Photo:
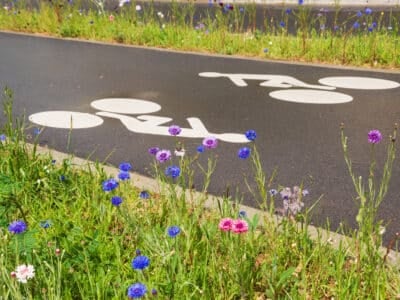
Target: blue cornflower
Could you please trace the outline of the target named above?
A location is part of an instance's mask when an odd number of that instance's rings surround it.
[[[154,287],[151,292],[152,295],[155,296],[157,295],[157,291]]]
[[[281,20],[280,25],[282,28],[285,27],[285,23],[286,22],[282,21]]]
[[[39,135],[41,133],[41,129],[39,128],[34,128],[33,131],[34,136],[35,135]]]
[[[180,232],[181,231],[179,227],[177,226],[170,226],[167,230],[168,235],[172,238],[176,237]]]
[[[41,221],[40,223],[40,227],[41,227],[45,229],[49,228],[49,226],[50,228],[52,224],[50,220],[44,220],[46,221]]]
[[[304,2],[304,0],[299,0],[298,3],[300,5],[302,5]]]
[[[257,135],[255,130],[250,130],[246,131],[245,135],[248,140],[253,141],[256,139]]]
[[[377,27],[377,23],[375,22],[373,22],[372,25],[373,28],[376,28]]]
[[[165,171],[166,176],[171,176],[169,177],[175,178],[179,176],[180,174],[180,168],[178,166],[174,165],[167,167]]]
[[[213,6],[213,0],[208,0],[208,6],[211,7]]]
[[[6,135],[5,134],[1,134],[0,137],[0,141],[2,142],[6,141]]]
[[[145,190],[144,190],[139,193],[139,197],[142,199],[146,199],[150,198],[150,194]]]
[[[142,270],[149,266],[150,260],[147,256],[146,256],[141,255],[137,256],[133,259],[131,264],[133,269],[138,270]]]
[[[199,153],[203,153],[205,150],[204,146],[202,145],[201,145],[197,147],[197,152]]]
[[[112,205],[117,206],[119,206],[123,201],[121,197],[117,196],[113,196],[111,199],[111,201]]]
[[[292,13],[292,9],[288,8],[287,8],[285,12],[287,14],[291,14]]]
[[[364,14],[360,11],[358,11],[356,15],[358,17],[360,17]]]
[[[371,26],[369,27],[368,28],[368,32],[372,32],[374,28]]]
[[[61,182],[65,181],[66,177],[65,179],[65,175],[61,175],[60,174],[59,179]]]
[[[360,26],[359,22],[356,21],[353,25],[354,30],[355,29],[358,29]]]
[[[130,298],[140,298],[144,296],[146,294],[147,290],[146,286],[144,284],[140,283],[137,283],[133,284],[128,287],[127,296]]]
[[[118,187],[119,183],[114,179],[113,178],[103,181],[102,186],[103,191],[107,191],[105,192],[111,191]]]
[[[245,9],[244,7],[240,7],[239,9],[240,13],[244,13]]]
[[[130,179],[130,175],[129,172],[125,172],[123,171],[118,174],[118,178],[123,181],[125,180],[129,180]]]
[[[244,210],[240,211],[239,212],[239,218],[245,218],[247,215],[246,211],[242,211]]]
[[[365,14],[368,15],[370,15],[372,13],[372,9],[370,8],[366,8],[365,10]]]
[[[238,157],[241,159],[247,159],[249,156],[251,152],[250,148],[246,147],[242,147],[244,148],[240,148],[238,152]]]
[[[27,230],[27,226],[25,222],[20,220],[18,220],[13,222],[9,225],[8,229],[11,233],[18,234],[22,233]]]
[[[122,171],[127,172],[131,170],[132,168],[131,164],[128,162],[123,162],[119,165],[119,169]]]

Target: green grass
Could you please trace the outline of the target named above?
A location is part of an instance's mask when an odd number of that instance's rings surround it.
[[[338,29],[327,28],[322,30],[314,29],[325,25],[324,17],[312,17],[310,9],[305,6],[300,6],[289,14],[282,12],[282,20],[287,24],[290,20],[296,24],[297,35],[287,34],[286,26],[281,28],[279,20],[265,20],[264,29],[255,29],[254,19],[255,4],[248,4],[242,7],[238,5],[224,14],[218,7],[214,7],[215,17],[204,15],[202,19],[193,24],[193,15],[196,9],[193,3],[185,4],[173,3],[171,10],[161,17],[152,5],[147,5],[137,12],[134,3],[127,5],[112,13],[101,9],[79,10],[79,3],[72,5],[64,5],[60,8],[57,4],[52,5],[42,1],[39,9],[33,9],[20,3],[18,7],[0,10],[0,29],[43,34],[59,37],[67,37],[173,49],[187,51],[246,56],[273,59],[373,67],[396,69],[400,67],[399,36],[399,18],[395,13],[387,12],[391,21],[390,29],[382,25],[383,14],[373,17],[364,13],[362,17],[351,16],[341,24],[337,23]],[[352,26],[356,20],[361,26],[357,29]],[[249,20],[249,24],[245,29],[244,24],[245,17]],[[340,12],[340,7],[336,7],[336,11]]]
[[[241,217],[248,225],[248,231],[242,233],[226,232],[219,229],[219,222],[224,218],[239,219],[240,201],[234,198],[214,198],[213,208],[206,208],[207,189],[216,161],[212,149],[202,153],[186,153],[184,158],[175,158],[163,164],[155,160],[153,170],[159,186],[159,191],[149,191],[149,199],[140,198],[140,190],[129,181],[118,180],[118,187],[110,191],[104,191],[102,183],[110,177],[98,163],[88,163],[82,167],[74,166],[72,156],[55,162],[49,154],[39,154],[36,146],[41,134],[35,137],[33,145],[27,143],[26,134],[32,130],[27,128],[23,119],[12,119],[13,94],[9,89],[4,89],[5,122],[0,150],[0,293],[2,299],[125,299],[129,286],[139,281],[147,286],[146,298],[156,297],[162,299],[394,299],[400,292],[400,277],[398,266],[388,264],[380,252],[381,237],[378,231],[380,223],[376,218],[374,208],[383,198],[389,183],[395,150],[395,131],[388,149],[388,156],[381,185],[375,185],[376,178],[369,176],[369,189],[364,189],[361,181],[353,175],[357,192],[362,199],[358,219],[359,229],[348,233],[350,238],[334,247],[319,235],[311,237],[307,225],[308,210],[281,218],[270,215],[281,204],[280,195],[272,196],[267,192],[273,179],[263,172],[261,160],[254,143],[248,160],[254,170],[258,191],[253,191],[262,202],[263,213]],[[29,264],[35,267],[35,276],[23,284],[11,274],[21,264]],[[205,179],[203,193],[184,192],[181,188],[191,186],[195,169],[200,169]],[[139,254],[150,258],[150,265],[142,270],[132,269],[131,262]],[[27,223],[27,231],[17,234],[11,233],[7,227],[16,219]],[[173,179],[164,174],[165,167],[174,164],[180,167],[181,175]],[[167,232],[170,226],[178,226],[181,231],[176,237],[170,237]],[[199,154],[208,156],[208,165],[197,167]],[[347,154],[347,141],[343,133],[342,139],[346,160],[351,171],[351,162]],[[120,206],[113,206],[111,200],[112,196],[120,196],[124,200]],[[372,160],[371,171],[376,167]],[[163,145],[166,149],[175,145]],[[43,226],[46,220],[50,226]]]

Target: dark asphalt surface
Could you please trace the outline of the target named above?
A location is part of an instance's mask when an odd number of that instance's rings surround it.
[[[394,124],[400,120],[400,88],[384,90],[354,90],[339,88],[335,91],[353,96],[353,101],[341,104],[305,104],[277,100],[270,97],[268,93],[283,89],[259,86],[260,81],[248,81],[248,87],[238,87],[226,78],[204,78],[197,74],[205,72],[271,74],[292,76],[309,84],[317,85],[320,78],[334,76],[356,76],[380,78],[400,82],[400,72],[380,72],[223,57],[178,53],[140,48],[105,45],[0,33],[0,86],[7,85],[14,90],[15,115],[28,115],[49,110],[63,110],[92,113],[97,112],[89,104],[95,99],[120,97],[146,99],[157,103],[163,108],[154,115],[174,118],[172,122],[183,127],[187,126],[186,118],[195,117],[201,119],[209,130],[218,133],[226,132],[243,133],[250,128],[258,132],[257,145],[265,170],[269,174],[277,167],[277,174],[273,187],[303,184],[311,193],[305,200],[307,206],[311,206],[319,196],[324,195],[313,211],[313,224],[324,225],[328,218],[333,230],[341,223],[347,226],[355,226],[356,205],[353,199],[355,195],[344,161],[340,141],[340,123],[344,122],[355,169],[360,175],[367,176],[369,153],[367,133],[370,129],[379,128],[387,139]],[[173,150],[175,143],[174,137],[139,134],[130,132],[117,120],[104,118],[104,124],[95,128],[73,130],[69,150],[67,144],[69,129],[46,128],[40,136],[40,143],[61,151],[71,152],[80,157],[107,162],[116,165],[123,161],[131,162],[136,172],[147,175],[153,158],[146,152],[149,147],[156,146]],[[244,176],[251,181],[250,161],[237,159],[237,150],[244,145],[221,142],[218,147],[210,153],[218,155],[218,162],[209,190],[212,194],[221,195],[228,191],[233,196],[238,190],[245,204],[255,205],[254,199],[247,191],[244,181]],[[399,206],[400,163],[396,161],[389,192],[380,209],[380,216],[389,224],[385,238],[386,242],[400,229]],[[197,146],[201,144],[202,138],[181,138],[188,153],[195,153]],[[378,167],[382,167],[385,148],[381,143],[377,152],[379,160]],[[208,153],[203,153],[200,160],[205,164]]]

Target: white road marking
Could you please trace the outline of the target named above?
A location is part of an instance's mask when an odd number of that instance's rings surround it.
[[[347,77],[327,77],[319,79],[319,83],[330,86],[341,88],[351,89],[366,90],[378,90],[391,89],[395,88],[400,87],[400,84],[397,82],[383,79],[364,77],[353,77],[349,76]]]
[[[29,120],[33,123],[43,126],[48,127],[68,129],[75,129],[90,128],[98,126],[103,123],[103,119],[97,116],[91,114],[78,112],[66,111],[46,111],[33,114],[29,116]]]
[[[105,111],[114,113],[133,114],[147,114],[155,112],[161,110],[161,106],[158,104],[151,101],[143,100],[139,99],[123,98],[104,98],[106,99],[101,99],[91,102],[91,106],[96,109],[101,111]]]
[[[338,104],[350,102],[354,99],[349,95],[337,92],[316,90],[302,89],[291,89],[289,90],[280,90],[269,93],[269,96],[275,99],[285,101],[298,103],[315,104]]]

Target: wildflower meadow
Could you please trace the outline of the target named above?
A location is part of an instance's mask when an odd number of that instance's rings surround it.
[[[22,117],[15,119],[12,113],[13,92],[5,87],[3,94],[5,121],[1,130],[0,157],[0,237],[1,299],[291,299],[394,299],[399,296],[400,286],[399,266],[389,260],[390,249],[382,252],[381,223],[376,214],[387,190],[394,160],[397,126],[388,138],[377,129],[370,130],[364,141],[369,148],[383,147],[386,140],[388,152],[381,180],[373,177],[375,164],[372,156],[370,175],[365,182],[352,172],[352,164],[347,152],[348,143],[342,127],[342,142],[345,160],[359,197],[358,228],[352,231],[349,236],[335,245],[323,236],[323,227],[312,235],[308,228],[308,214],[314,201],[318,198],[301,185],[290,187],[279,185],[267,190],[270,177],[262,171],[262,162],[257,150],[257,133],[250,129],[243,133],[250,142],[250,146],[238,149],[237,160],[245,160],[252,166],[263,202],[257,215],[241,209],[239,199],[221,196],[211,198],[212,205],[206,205],[210,198],[206,191],[216,162],[214,149],[221,146],[212,135],[201,141],[195,152],[190,153],[179,139],[180,128],[177,124],[170,127],[170,134],[176,137],[177,144],[154,146],[147,151],[153,158],[152,169],[158,184],[158,190],[140,190],[131,181],[131,172],[135,170],[135,162],[121,161],[115,175],[107,174],[99,163],[88,162],[83,166],[76,166],[72,155],[57,161],[47,152],[38,151],[39,132],[29,144],[27,134],[31,130]],[[200,168],[204,181],[199,193],[190,190],[193,171],[200,155],[208,156],[208,163]],[[178,156],[173,150],[178,146]]]

